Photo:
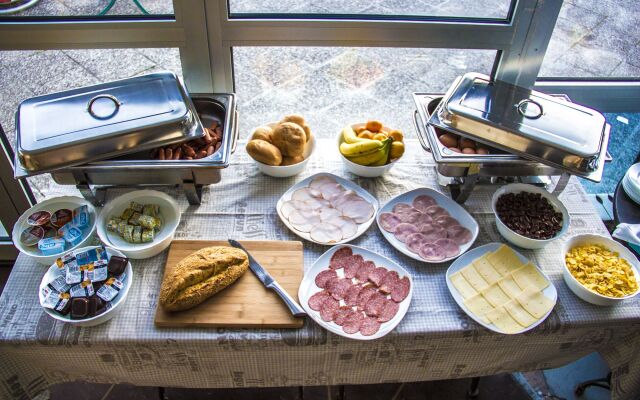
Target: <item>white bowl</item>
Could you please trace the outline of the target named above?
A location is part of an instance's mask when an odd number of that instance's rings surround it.
[[[143,259],[152,257],[158,254],[167,248],[173,240],[176,229],[180,221],[181,213],[177,203],[173,198],[162,192],[151,190],[139,190],[122,195],[105,205],[97,220],[97,233],[106,246],[112,247],[122,252],[128,257],[132,259]],[[110,216],[119,216],[128,206],[131,200],[141,204],[157,204],[160,208],[160,218],[162,222],[162,228],[156,234],[152,243],[128,243],[116,233],[108,231],[106,225]]]
[[[31,259],[41,264],[50,265],[62,254],[89,245],[95,236],[96,228],[96,211],[92,204],[83,198],[71,196],[62,196],[48,199],[32,207],[22,214],[14,226],[12,233],[12,239],[14,246]],[[29,227],[27,220],[30,215],[37,211],[45,210],[52,213],[60,209],[68,209],[72,210],[86,204],[91,216],[90,220],[91,224],[86,237],[77,245],[69,248],[58,254],[47,256],[42,255],[37,246],[28,247],[23,245],[19,239],[23,230]]]
[[[339,148],[340,144],[344,142],[344,140],[341,131],[337,137],[337,142],[338,152],[347,170],[355,175],[363,177],[377,177],[381,176],[393,167],[398,160],[402,158],[402,156],[395,160],[383,166],[365,166],[354,163],[340,153]],[[351,125],[354,130],[358,128],[366,125],[366,123],[359,123]],[[383,126],[382,130],[387,132],[391,130],[390,128]]]
[[[316,146],[315,135],[312,135],[308,142],[303,155],[304,156],[304,160],[296,164],[284,166],[274,166],[265,164],[255,160],[254,161],[257,165],[259,170],[266,175],[279,178],[295,176],[301,173],[305,168]],[[265,125],[273,128],[280,122],[272,122]],[[251,132],[253,132],[258,128],[254,128]]]
[[[492,208],[498,230],[505,239],[513,244],[522,248],[531,249],[538,249],[557,239],[566,233],[570,224],[570,217],[568,211],[559,199],[543,188],[527,184],[516,183],[506,185],[498,189],[494,194],[492,198]],[[540,193],[542,197],[546,198],[556,211],[562,213],[563,222],[561,230],[552,238],[543,240],[529,238],[515,232],[505,225],[500,219],[496,211],[496,205],[498,198],[504,194],[511,193],[521,193],[519,192]]]
[[[599,244],[610,250],[618,253],[620,258],[627,260],[632,267],[636,280],[640,285],[640,278],[638,272],[640,266],[637,258],[625,247],[616,241],[604,236],[593,234],[583,234],[574,236],[565,242],[562,253],[563,273],[564,280],[573,293],[584,301],[597,305],[604,306],[610,306],[619,304],[624,300],[634,297],[640,292],[639,290],[632,294],[622,297],[611,297],[605,296],[590,290],[583,286],[570,272],[566,264],[565,257],[569,250],[577,246],[589,244]]]
[[[77,326],[94,326],[105,322],[111,319],[121,310],[127,296],[133,280],[133,276],[131,263],[128,263],[125,269],[126,277],[123,288],[115,298],[110,302],[111,308],[99,315],[84,319],[75,320],[70,318],[70,315],[63,316],[48,308],[43,307],[44,311],[54,319]],[[43,277],[39,287],[39,298],[41,306],[44,301],[44,297],[42,293],[42,289],[49,282],[55,278],[55,270],[58,267],[53,263]],[[108,255],[125,256],[120,252],[111,248],[107,248]],[[96,248],[99,246],[88,246],[90,247],[78,248],[75,252]]]

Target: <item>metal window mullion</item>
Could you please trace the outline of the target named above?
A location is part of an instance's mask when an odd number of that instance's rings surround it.
[[[228,3],[226,0],[219,0],[221,1],[206,2],[207,28],[209,43],[209,48],[213,80],[213,88],[215,92],[234,92],[232,52],[232,44],[225,41],[224,38],[228,33],[228,14],[229,16]]]
[[[183,44],[179,47],[183,74],[186,86],[190,92],[199,93],[208,93],[213,92],[213,83],[211,63],[211,59],[209,48],[205,4],[205,0],[174,0],[174,11],[177,22],[183,27],[185,40]]]

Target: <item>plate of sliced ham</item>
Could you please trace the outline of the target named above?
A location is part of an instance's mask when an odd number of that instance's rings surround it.
[[[477,237],[479,230],[478,222],[461,206],[451,199],[433,189],[425,188],[418,188],[395,197],[388,202],[378,211],[376,220],[381,232],[388,242],[401,252],[416,260],[428,263],[440,263],[452,260],[464,253],[471,247]]]
[[[338,245],[333,247],[318,258],[310,270],[306,272],[299,289],[298,298],[310,317],[327,330],[345,337],[361,340],[372,340],[386,335],[397,326],[407,312],[412,297],[413,285],[412,278],[406,270],[391,260],[367,249],[350,245]]]
[[[294,185],[283,194],[276,205],[277,213],[285,225],[298,236],[315,243],[323,245],[332,245],[346,243],[356,238],[366,231],[373,222],[379,206],[377,201],[371,194],[352,182],[328,173],[320,173],[309,177]]]

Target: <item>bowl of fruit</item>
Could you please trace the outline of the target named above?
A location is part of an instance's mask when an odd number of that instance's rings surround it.
[[[338,135],[338,146],[341,157],[348,171],[362,177],[379,177],[392,168],[404,153],[405,149],[402,131],[386,127],[378,120],[371,120],[365,123],[359,123],[347,126]]]

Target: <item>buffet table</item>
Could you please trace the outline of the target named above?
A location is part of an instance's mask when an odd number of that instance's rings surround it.
[[[375,225],[352,243],[380,253],[398,262],[413,275],[414,293],[408,313],[393,332],[375,341],[355,341],[331,334],[308,319],[302,329],[271,330],[155,328],[153,321],[167,252],[150,259],[132,261],[134,271],[133,284],[122,312],[105,324],[90,328],[75,328],[48,317],[38,303],[38,285],[47,267],[30,262],[22,254],[17,260],[0,300],[0,398],[31,398],[51,384],[75,380],[109,383],[129,382],[138,385],[188,387],[244,387],[357,384],[445,379],[495,374],[507,371],[525,371],[559,366],[598,350],[611,366],[613,399],[636,399],[640,388],[640,297],[613,308],[595,306],[578,299],[562,280],[561,239],[540,250],[519,250],[547,273],[558,290],[558,302],[548,319],[532,331],[519,335],[499,335],[482,327],[468,317],[454,302],[443,279],[449,263],[432,265],[414,261],[389,246]],[[221,182],[204,190],[202,206],[190,206],[179,189],[165,190],[180,202],[183,214],[175,239],[299,240],[281,222],[274,208],[278,198],[294,183],[316,172],[326,171],[355,181],[384,204],[389,198],[412,189],[425,186],[440,190],[432,163],[415,140],[407,140],[407,154],[383,178],[367,179],[349,175],[343,168],[333,140],[322,139],[305,172],[298,177],[278,179],[261,175],[240,142],[231,167],[223,170]],[[581,233],[608,233],[577,180],[573,177],[560,197],[572,216],[569,235]],[[478,186],[464,205],[480,223],[480,234],[474,246],[502,240],[496,228],[489,200],[495,188]],[[304,258],[306,270],[328,248],[304,241]],[[52,186],[55,195],[78,193],[71,187]],[[107,201],[126,191],[109,190]]]

